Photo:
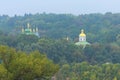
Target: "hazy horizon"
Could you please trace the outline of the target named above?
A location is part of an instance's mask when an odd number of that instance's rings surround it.
[[[39,0],[24,0],[26,1],[20,0],[21,1],[14,0],[10,1],[6,0],[0,2],[0,15],[7,15],[11,16],[18,15],[24,15],[25,13],[29,14],[29,13],[33,14],[37,13],[41,13],[45,12],[48,13],[65,14],[72,14],[77,15],[82,14],[99,13],[104,13],[109,12],[116,13],[120,13],[120,4],[119,6],[120,1],[118,0],[101,0],[99,1],[95,0],[91,0],[87,1],[87,0],[82,1],[76,0],[72,1],[74,0],[68,1],[70,0],[63,0],[59,1],[55,0],[43,0],[45,1]]]

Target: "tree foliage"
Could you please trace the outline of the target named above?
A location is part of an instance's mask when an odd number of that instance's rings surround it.
[[[118,80],[120,79],[119,75],[120,77],[120,71],[119,73],[120,68],[120,64],[117,64],[105,63],[101,65],[90,65],[90,64],[86,62],[81,62],[83,63],[76,63],[68,65],[68,64],[63,65],[61,69],[58,73],[57,75],[56,73],[57,80],[65,80],[66,78],[67,77],[68,77],[72,80]],[[60,77],[61,76],[63,77]]]
[[[17,52],[15,49],[4,46],[0,46],[0,62],[1,60],[0,69],[0,79],[9,80],[32,80],[36,79],[39,80],[43,79],[47,80],[45,79],[50,79],[51,77],[52,76],[57,72],[59,67],[57,66],[59,65],[54,64],[51,60],[47,59],[48,58],[44,55],[41,55],[38,51],[32,52],[28,54],[25,53],[20,51]]]
[[[80,15],[76,16],[71,14],[51,14],[53,13],[48,14],[44,13],[40,14],[26,14],[23,16],[18,16],[10,17],[6,15],[0,16],[0,45],[5,45],[9,46],[9,47],[5,47],[1,46],[0,49],[0,78],[4,80],[13,79],[11,80],[22,79],[29,80],[45,78],[46,79],[50,78],[58,69],[56,65],[52,63],[49,59],[50,59],[54,61],[56,63],[60,64],[61,68],[57,74],[58,80],[65,80],[65,77],[70,77],[71,80],[119,80],[120,78],[119,68],[120,58],[120,23],[120,14],[115,14],[108,12],[109,13],[102,14],[96,13],[98,14],[88,14]],[[21,26],[25,28],[28,21],[32,27],[38,27],[39,29],[40,38],[37,37],[33,35],[21,35]],[[75,42],[78,41],[78,36],[79,34],[81,29],[84,29],[87,36],[87,41],[91,43],[91,45],[87,46],[83,49],[79,46],[74,45]],[[38,52],[32,52],[36,50],[40,51]],[[69,40],[66,39],[67,35],[69,38]],[[12,48],[8,48],[12,47],[16,48],[16,50]],[[23,51],[25,52],[19,52],[19,50]],[[46,56],[42,55],[46,53]],[[40,54],[38,53],[41,52]],[[48,60],[47,57],[49,58]]]

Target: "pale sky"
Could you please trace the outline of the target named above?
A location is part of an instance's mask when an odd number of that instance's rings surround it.
[[[31,13],[33,14],[38,13],[42,13],[44,12],[49,13],[66,14],[72,14],[76,15],[81,14],[98,13],[104,13],[109,12],[116,13],[120,13],[120,0],[0,0],[0,15],[4,15],[3,14],[12,16],[16,14],[19,15],[24,15],[26,13]]]

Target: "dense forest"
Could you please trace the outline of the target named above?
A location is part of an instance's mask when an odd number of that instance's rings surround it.
[[[76,16],[71,14],[45,14],[47,13],[39,14],[33,14],[35,15],[30,14],[26,14],[23,16],[18,16],[10,17],[6,15],[0,16],[0,30],[5,31],[3,32],[8,32],[12,34],[19,33],[21,31],[21,27],[25,27],[27,23],[31,23],[29,24],[33,27],[38,27],[39,29],[39,33],[41,37],[46,37],[56,39],[65,38],[67,35],[70,39],[75,40],[77,39],[81,29],[84,29],[86,31],[87,37],[89,42],[94,43],[94,42],[105,43],[113,42],[117,40],[119,40],[115,38],[119,38],[119,31],[120,27],[119,26],[120,14],[113,14],[109,12],[105,14],[88,14],[80,15]]]
[[[71,80],[120,80],[120,66],[120,35],[120,13],[113,14],[109,12],[108,13],[102,14],[98,13],[94,14],[88,14],[80,15],[76,16],[71,14],[48,14],[44,13],[40,14],[26,14],[23,16],[19,16],[15,15],[14,17],[10,17],[6,15],[0,16],[0,44],[3,45],[15,48],[16,50],[15,55],[17,55],[13,57],[16,57],[19,52],[24,51],[24,54],[25,53],[23,57],[25,58],[30,55],[35,55],[33,51],[38,51],[37,53],[41,55],[46,55],[45,59],[46,58],[50,58],[46,61],[52,60],[54,62],[49,62],[49,64],[56,65],[57,67],[55,70],[53,69],[50,74],[49,77],[54,75],[55,77],[56,75],[57,80],[64,80],[68,77]],[[21,34],[21,28],[26,26],[27,23],[30,23],[31,27],[37,27],[39,28],[39,32],[40,38],[34,35],[27,35]],[[78,41],[78,37],[81,29],[84,29],[87,36],[87,41],[92,44],[88,46],[86,46],[83,50],[82,46],[76,46],[74,43]],[[2,63],[3,58],[0,57],[1,61],[1,68],[6,68]],[[25,80],[28,79],[30,78],[24,77],[21,78]],[[59,70],[58,71],[58,67],[56,64],[60,65],[59,66]],[[48,76],[44,76],[46,80]],[[66,38],[67,36],[69,39],[68,41]],[[17,62],[16,63],[16,65],[20,65]],[[33,80],[35,78],[31,76],[33,79],[30,79]],[[13,64],[11,60],[11,64],[15,65]],[[1,52],[0,52],[1,55],[3,53]],[[12,71],[11,74],[13,75]],[[4,57],[3,54],[2,57]],[[32,54],[30,53],[33,52]],[[1,71],[0,74],[2,73]],[[15,80],[17,79],[12,79]]]

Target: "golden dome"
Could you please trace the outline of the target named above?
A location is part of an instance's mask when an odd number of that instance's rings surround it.
[[[82,29],[80,34],[78,35],[84,37],[87,35],[83,32],[85,31]]]
[[[30,24],[28,22],[27,24],[28,30],[30,28]]]
[[[24,28],[22,28],[22,32],[24,32]]]

